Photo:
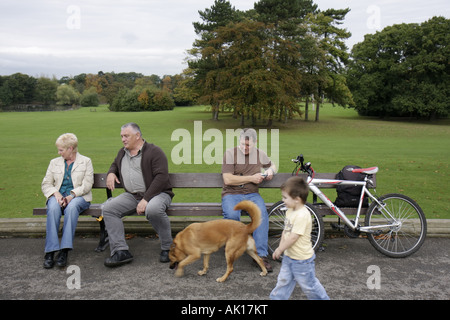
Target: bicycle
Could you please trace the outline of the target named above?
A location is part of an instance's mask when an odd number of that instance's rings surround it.
[[[364,181],[359,181],[328,179],[314,179],[315,172],[310,162],[304,163],[304,155],[300,155],[295,159],[291,159],[296,165],[292,175],[298,175],[300,171],[307,173],[307,181],[309,189],[335,214],[344,222],[344,227],[339,225],[338,228],[343,228],[346,234],[353,238],[357,238],[362,233],[366,234],[369,241],[373,247],[384,255],[395,258],[401,258],[409,256],[419,250],[425,240],[427,229],[427,224],[425,216],[419,205],[412,199],[402,194],[394,193],[386,194],[379,197],[372,194],[368,188],[372,183],[373,174],[378,173],[378,167],[352,169],[352,171],[364,174]],[[321,184],[346,185],[355,185],[362,186],[356,217],[351,221],[341,209],[337,206],[317,187]],[[281,227],[280,233],[273,236],[269,239],[269,250],[273,252],[278,246],[284,226],[285,213],[287,209],[282,201],[278,201],[269,210],[269,217],[272,223]],[[311,240],[313,249],[317,251],[321,246],[324,236],[323,217],[316,212],[313,204],[305,203],[306,208],[311,212],[312,224]],[[363,227],[359,223],[363,201],[365,196],[369,197],[370,202],[365,216]]]

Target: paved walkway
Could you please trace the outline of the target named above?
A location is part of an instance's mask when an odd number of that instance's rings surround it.
[[[159,262],[159,240],[152,238],[136,237],[128,240],[131,251],[135,258],[130,264],[114,269],[104,267],[103,262],[109,252],[94,253],[98,239],[75,237],[75,249],[69,255],[69,265],[74,266],[63,269],[56,268],[49,270],[42,268],[44,242],[44,238],[0,238],[0,300],[16,299],[39,300],[68,299],[105,300],[114,299],[127,300],[154,299],[191,301],[196,300],[241,300],[252,301],[267,300],[276,282],[281,263],[273,262],[274,272],[265,277],[260,277],[257,267],[252,263],[251,258],[245,255],[236,262],[234,271],[225,283],[218,283],[214,280],[225,272],[225,258],[222,250],[212,255],[209,274],[201,277],[196,274],[201,268],[201,260],[185,268],[185,276],[177,279],[168,265]],[[416,254],[404,259],[394,259],[386,257],[376,251],[366,239],[333,238],[325,240],[326,250],[318,253],[316,261],[316,273],[331,299],[354,300],[414,300],[418,299],[447,300],[450,295],[450,238],[428,238],[421,249]],[[305,299],[301,291],[297,286],[291,299]],[[80,289],[70,289],[75,283],[80,283]]]

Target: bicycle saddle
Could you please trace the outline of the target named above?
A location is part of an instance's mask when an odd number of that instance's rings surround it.
[[[378,172],[378,167],[371,167],[369,168],[363,168],[353,169],[352,172],[355,173],[372,174],[374,174]]]

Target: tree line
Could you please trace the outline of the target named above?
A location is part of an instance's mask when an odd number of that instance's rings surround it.
[[[0,108],[16,105],[24,105],[31,104],[47,106],[56,105],[67,105],[97,106],[101,103],[109,104],[112,111],[136,111],[171,110],[176,105],[189,105],[195,103],[195,99],[181,87],[185,81],[185,75],[165,76],[161,79],[158,75],[145,76],[140,73],[133,72],[117,73],[111,72],[105,73],[100,71],[96,74],[87,74],[83,73],[72,77],[65,76],[60,79],[43,77],[36,78],[25,74],[18,73],[7,76],[0,76]]]

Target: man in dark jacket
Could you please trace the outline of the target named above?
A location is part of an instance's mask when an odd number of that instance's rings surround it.
[[[168,166],[168,160],[161,148],[145,141],[138,125],[134,123],[129,123],[122,126],[121,135],[124,148],[120,149],[108,172],[106,185],[110,190],[114,190],[116,182],[124,187],[125,192],[116,197],[108,199],[103,206],[103,215],[110,245],[111,256],[105,260],[105,266],[112,267],[118,266],[132,261],[133,257],[126,242],[122,217],[135,213],[139,215],[144,214],[158,234],[161,241],[161,249],[160,262],[169,262],[168,254],[172,240],[170,221],[165,211],[170,204],[174,195],[169,181]]]

